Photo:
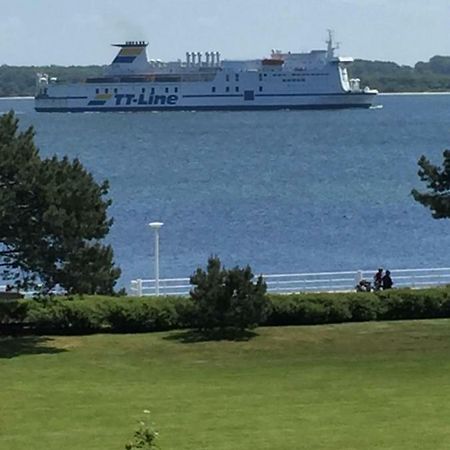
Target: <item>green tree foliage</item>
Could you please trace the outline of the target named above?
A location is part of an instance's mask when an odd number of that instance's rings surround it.
[[[351,78],[360,78],[362,86],[368,85],[373,88],[379,89],[382,92],[411,92],[434,91],[445,91],[450,90],[450,57],[438,56],[433,56],[428,63],[423,62],[419,62],[413,67],[403,65],[399,65],[393,62],[377,61],[357,60],[349,66],[349,72]]]
[[[34,142],[34,132],[32,127],[22,133],[18,128],[18,120],[12,112],[0,117],[0,264],[7,279],[13,279],[18,286],[28,287],[38,282],[43,284],[44,290],[49,290],[58,284],[72,293],[112,293],[114,285],[121,271],[114,267],[112,247],[99,244],[106,235],[112,222],[106,215],[111,201],[104,199],[108,192],[108,183],[97,184],[90,173],[86,171],[78,160],[60,159],[56,157],[41,159]]]
[[[44,66],[40,67],[34,66],[14,66],[2,65],[0,68],[0,97],[23,96],[31,96],[35,94],[36,86],[36,73],[47,73],[52,77],[56,77],[59,81],[76,82],[84,81],[87,77],[98,77],[103,75],[104,67],[100,66],[72,66],[68,67],[58,66]]]
[[[445,75],[450,76],[450,57],[446,56],[433,56],[428,63],[419,62],[415,65],[415,69],[420,72],[425,73],[431,73]]]
[[[198,328],[202,330],[233,328],[241,330],[254,327],[264,320],[268,311],[268,303],[265,297],[266,285],[261,276],[254,282],[254,276],[249,266],[242,268],[236,267],[229,270],[222,266],[219,257],[209,257],[206,271],[200,268],[190,277],[191,284],[195,286],[190,295],[196,305],[196,320]]]
[[[420,192],[414,188],[411,192],[415,200],[431,210],[433,217],[437,219],[446,218],[450,218],[450,150],[443,151],[443,163],[442,167],[434,166],[423,154],[418,162],[420,168],[418,174],[421,180],[425,182],[429,191],[425,192]]]

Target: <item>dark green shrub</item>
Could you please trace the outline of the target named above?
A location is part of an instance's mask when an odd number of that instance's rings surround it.
[[[23,323],[26,319],[28,312],[28,302],[21,300],[0,300],[0,324],[18,324]]]
[[[316,299],[302,299],[299,304],[300,308],[296,311],[301,324],[319,324],[328,323],[328,319],[329,311],[328,306],[323,301]]]
[[[377,320],[381,313],[383,309],[380,299],[374,294],[368,293],[352,293],[347,296],[347,299],[351,316],[351,321],[359,322],[366,321],[370,321]]]
[[[134,299],[124,299],[119,302],[115,302],[114,306],[109,310],[107,320],[111,330],[117,332],[133,332],[156,331],[163,331],[176,328],[181,328],[183,323],[179,316],[176,305],[182,299],[177,299],[162,297],[158,298]]]
[[[192,298],[188,297],[171,297],[170,299],[176,312],[178,321],[178,328],[192,328],[195,322],[196,318],[196,306]]]
[[[442,288],[435,289],[416,289],[414,290],[408,289],[384,291],[385,292],[376,293],[383,305],[383,311],[378,318],[388,320],[395,320],[418,319],[430,318],[449,317],[448,299],[449,295],[448,289]]]
[[[98,302],[85,300],[49,299],[42,302],[30,300],[28,319],[33,329],[40,332],[75,333],[90,333],[99,331],[106,327],[104,305]]]
[[[347,322],[351,320],[352,318],[351,310],[350,310],[348,302],[343,299],[340,301],[336,301],[336,299],[330,296],[323,301],[323,305],[325,309],[326,315],[324,323],[336,323]]]
[[[43,298],[39,300],[24,300],[17,302],[0,303],[0,323],[6,324],[11,323],[20,325],[37,333],[89,333],[102,331],[125,332],[159,331],[180,328],[191,327],[195,316],[193,304],[190,299],[182,297],[154,297],[140,298],[118,297],[102,297],[66,298]]]
[[[265,320],[270,305],[265,297],[266,285],[261,276],[254,282],[254,276],[249,266],[242,268],[237,267],[228,270],[223,267],[218,257],[209,257],[206,271],[199,267],[191,278],[191,284],[195,286],[191,293],[191,297],[196,306],[196,313],[194,325],[201,330],[206,330],[232,328],[243,330],[257,326]]]
[[[292,294],[288,295],[272,294],[268,295],[271,305],[271,312],[266,323],[269,325],[306,325],[343,322],[351,320],[351,313],[348,302],[336,298],[334,294]]]
[[[84,300],[78,300],[67,303],[67,321],[70,325],[70,331],[80,333],[86,332],[91,333],[100,331],[108,325],[105,319],[105,305],[99,303],[91,302]]]

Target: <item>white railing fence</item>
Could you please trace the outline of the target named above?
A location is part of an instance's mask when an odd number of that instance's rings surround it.
[[[279,293],[316,292],[345,292],[354,291],[357,284],[363,279],[372,282],[376,269],[363,270],[332,272],[298,273],[284,274],[263,274],[267,287],[268,292]],[[450,268],[426,268],[422,269],[394,269],[390,271],[394,284],[394,288],[404,287],[419,288],[450,284]],[[159,280],[159,295],[188,295],[192,286],[189,278],[168,278]],[[156,279],[137,279],[131,281],[130,294],[134,296],[151,296],[156,295]]]

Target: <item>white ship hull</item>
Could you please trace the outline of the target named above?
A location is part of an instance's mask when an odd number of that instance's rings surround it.
[[[236,111],[242,110],[319,109],[366,108],[372,106],[376,93],[344,93],[342,94],[303,94],[279,96],[275,95],[268,97],[255,95],[254,100],[244,100],[242,95],[240,98],[214,97],[195,97],[191,95],[185,96],[181,95],[173,96],[170,103],[161,104],[163,100],[158,100],[158,104],[153,104],[148,98],[136,96],[137,101],[129,104],[116,104],[118,100],[114,99],[102,105],[92,105],[88,97],[84,98],[77,97],[39,98],[35,99],[35,109],[39,112],[126,112],[153,111],[215,111],[225,110]]]
[[[221,61],[218,52],[207,52],[205,62],[200,53],[188,53],[186,62],[165,63],[146,59],[146,42],[130,42],[118,45],[121,49],[103,78],[89,79],[83,83],[65,84],[41,74],[39,81],[38,92],[35,98],[35,109],[39,112],[116,112],[198,110],[253,110],[367,108],[373,104],[378,91],[359,88],[359,80],[349,80],[346,65],[352,59],[334,57],[331,38],[327,50],[307,53],[289,53],[273,52],[271,58],[262,60],[234,61]]]

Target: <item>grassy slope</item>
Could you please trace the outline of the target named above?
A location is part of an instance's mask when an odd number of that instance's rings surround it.
[[[143,409],[150,409],[161,435],[161,449],[215,449],[219,450],[278,449],[447,449],[450,441],[450,320],[434,321],[355,324],[309,327],[261,328],[256,337],[247,342],[206,342],[186,344],[175,338],[180,332],[131,335],[98,335],[79,337],[0,339],[1,400],[0,405],[0,450],[59,450],[122,449]]]

